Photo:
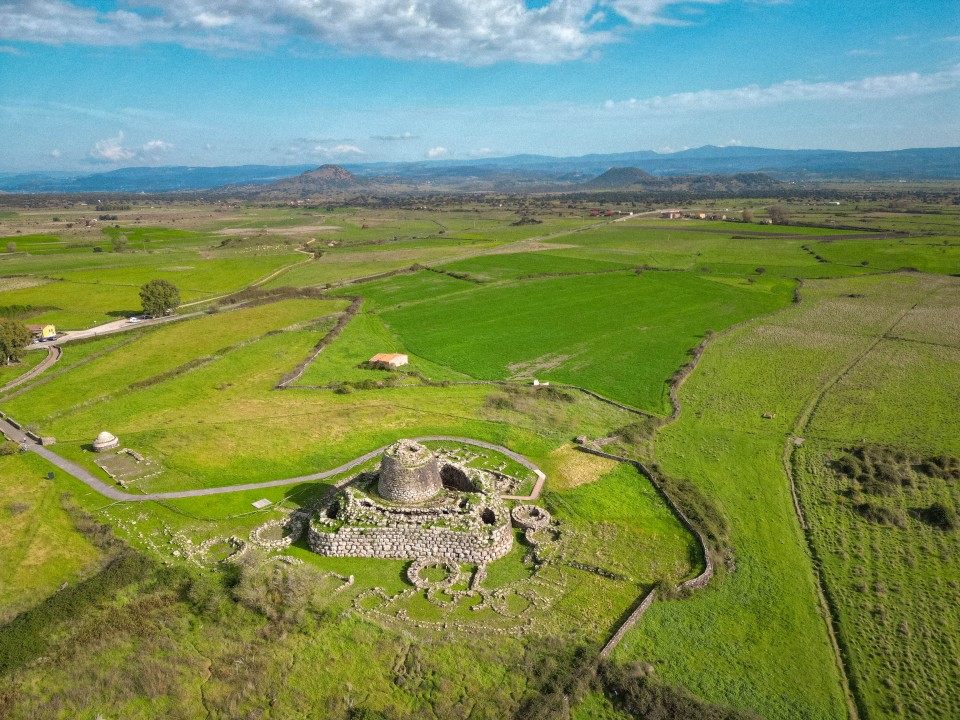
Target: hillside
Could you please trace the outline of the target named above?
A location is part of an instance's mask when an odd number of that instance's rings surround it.
[[[729,175],[699,175],[668,177],[657,177],[639,168],[612,168],[596,178],[581,184],[579,188],[587,190],[641,190],[655,192],[740,193],[746,191],[764,191],[778,189],[783,183],[763,173],[740,173]]]
[[[288,193],[357,189],[369,180],[389,191],[395,191],[398,184],[441,184],[448,189],[533,189],[540,191],[545,185],[578,182],[614,169],[637,171],[637,166],[658,177],[678,177],[763,173],[780,180],[826,181],[840,179],[870,180],[895,179],[948,179],[960,177],[960,147],[922,148],[875,152],[853,152],[830,150],[784,150],[737,146],[723,147],[707,146],[671,153],[644,151],[564,157],[533,155],[410,162],[386,162],[324,166],[312,169],[308,166],[267,166],[255,165],[212,167],[176,166],[119,168],[105,172],[0,172],[0,191],[39,193],[88,192],[160,192],[198,190],[222,187],[264,186],[284,182],[270,190]],[[624,185],[613,184],[596,189],[618,188]]]

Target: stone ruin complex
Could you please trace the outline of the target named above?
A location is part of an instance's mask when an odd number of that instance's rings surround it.
[[[427,448],[411,440],[400,440],[383,452],[379,472],[362,474],[338,493],[330,503],[319,509],[309,525],[308,544],[312,550],[322,555],[403,559],[436,558],[460,562],[487,563],[506,555],[514,545],[510,513],[496,491],[496,479],[490,472],[467,467],[437,455]]]

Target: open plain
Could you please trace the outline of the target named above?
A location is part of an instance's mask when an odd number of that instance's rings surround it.
[[[705,200],[688,214],[738,204],[728,220],[660,219],[658,208],[642,202],[610,202],[625,214],[597,219],[587,204],[543,198],[536,212],[510,195],[452,203],[302,207],[254,203],[133,201],[102,229],[66,225],[78,207],[3,207],[0,230],[17,248],[0,256],[0,308],[5,316],[58,327],[57,358],[33,376],[47,345],[32,345],[20,364],[3,366],[0,411],[67,463],[51,465],[31,438],[0,459],[0,717],[529,717],[622,718],[623,667],[642,673],[650,702],[676,717],[865,718],[950,716],[959,713],[956,509],[960,498],[960,345],[960,211],[946,192],[889,214],[882,200],[848,209],[797,200],[788,226],[734,221],[745,208],[763,219],[768,199]],[[339,487],[359,487],[378,467],[376,449],[415,436],[443,456],[496,478],[508,509],[534,504],[550,521],[531,529],[515,523],[513,549],[493,562],[412,566],[407,560],[322,556],[309,548],[303,521]],[[97,327],[140,314],[139,287],[157,277],[177,285],[182,302],[172,318],[100,334]],[[64,468],[74,466],[128,495],[212,491],[203,495],[132,502],[107,498]],[[378,353],[403,354],[409,361],[397,369],[367,362]],[[104,430],[119,438],[117,450],[94,452],[93,441]]]

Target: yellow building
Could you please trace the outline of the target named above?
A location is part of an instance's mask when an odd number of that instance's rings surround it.
[[[54,325],[27,324],[26,326],[36,338],[42,341],[45,340],[55,339],[57,335],[56,329]]]

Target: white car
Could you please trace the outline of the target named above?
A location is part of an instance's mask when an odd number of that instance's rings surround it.
[[[128,323],[138,323],[142,321],[143,319],[139,317],[135,316],[128,318]]]

